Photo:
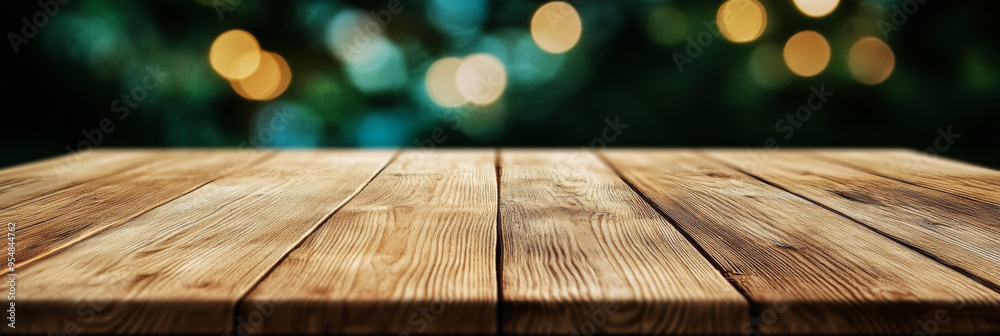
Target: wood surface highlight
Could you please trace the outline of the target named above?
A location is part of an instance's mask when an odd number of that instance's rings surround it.
[[[609,150],[596,153],[576,150],[433,150],[402,151],[334,150],[275,151],[237,150],[95,150],[0,170],[0,215],[16,224],[17,326],[4,334],[277,334],[372,333],[402,335],[507,333],[524,334],[660,333],[665,334],[937,334],[1000,333],[1000,172],[904,150]]]
[[[0,171],[0,209],[5,209],[23,201],[52,193],[59,190],[149,164],[158,159],[155,153],[145,150],[92,150],[76,154],[67,155],[8,168]]]
[[[501,155],[501,220],[503,235],[503,329],[505,333],[553,334],[590,333],[595,331],[615,333],[736,334],[749,320],[749,307],[745,298],[671,225],[591,152],[504,150]]]
[[[968,164],[909,150],[812,150],[804,153],[877,175],[945,192],[994,205],[1000,207],[1000,172],[991,169]]]
[[[18,333],[60,333],[72,323],[77,331],[85,333],[180,333],[217,334],[232,331],[235,303],[295,246],[369,181],[394,156],[391,152],[325,151],[283,152],[261,164],[215,181],[139,216],[122,225],[79,242],[52,256],[21,268],[20,304],[24,323],[14,331]]]
[[[749,173],[781,188],[806,198],[840,213],[904,244],[919,250],[949,265],[982,279],[993,289],[1000,290],[1000,206],[972,200],[932,189],[925,188],[863,172],[847,166],[819,160],[814,157],[794,152],[779,152],[771,155],[766,165],[755,166]],[[707,154],[737,167],[751,160],[743,151],[712,151]],[[848,160],[833,154],[827,154],[839,161]]]
[[[842,334],[911,334],[920,331],[918,324],[934,318],[939,311],[949,315],[949,323],[940,325],[940,333],[997,332],[1000,328],[1000,294],[957,272],[851,220],[804,199],[689,151],[615,150],[603,153],[625,179],[653,201],[662,211],[671,217],[715,260],[729,280],[739,286],[752,302],[761,334],[837,333]]]
[[[405,152],[369,184],[367,188],[328,220],[284,260],[241,302],[238,316],[249,316],[269,305],[274,305],[274,312],[255,331],[264,333],[323,334],[337,333],[418,334],[456,333],[473,334],[496,332],[497,283],[496,278],[496,184],[494,168],[494,150],[436,150],[430,153],[415,150]]]
[[[83,239],[126,222],[152,209],[175,199],[219,178],[257,162],[245,153],[195,150],[140,157],[145,164],[101,178],[68,186],[43,196],[38,196],[4,209],[4,213],[17,221],[17,258],[22,267],[50,254],[55,253]],[[131,153],[122,153],[125,158],[131,158]]]

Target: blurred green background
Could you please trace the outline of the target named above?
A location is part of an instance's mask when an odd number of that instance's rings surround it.
[[[257,145],[271,147],[468,147],[472,146],[761,147],[771,137],[782,147],[903,147],[923,150],[934,145],[941,129],[962,135],[940,155],[1000,168],[1000,110],[996,1],[925,1],[892,31],[882,34],[906,0],[841,1],[831,14],[818,18],[806,16],[790,1],[762,1],[768,20],[762,35],[749,43],[733,43],[717,35],[679,72],[675,52],[689,57],[688,49],[715,20],[722,1],[571,1],[583,23],[580,42],[565,54],[547,54],[533,42],[530,29],[533,13],[548,1],[400,0],[400,9],[370,43],[361,62],[348,62],[335,54],[337,35],[387,7],[390,0],[351,1],[341,0],[258,1],[254,0],[124,1],[73,0],[61,5],[15,53],[11,33],[24,37],[24,22],[45,9],[36,1],[2,1],[2,23],[8,37],[4,65],[5,128],[0,167],[73,152],[106,117],[112,119],[114,131],[103,134],[97,147],[236,147],[261,134],[277,110],[290,121]],[[209,51],[215,38],[232,28],[251,32],[263,49],[282,55],[293,75],[288,89],[275,99],[260,102],[243,98],[209,65]],[[503,62],[508,80],[500,99],[486,106],[440,107],[428,95],[424,79],[431,64],[444,57],[460,57],[486,52]],[[848,53],[853,43],[865,35],[886,39],[896,58],[890,78],[877,85],[860,84],[848,69]],[[832,57],[821,74],[806,78],[791,74],[782,59],[782,48],[789,37],[805,29],[821,33],[829,42]],[[123,120],[112,108],[114,101],[143,83],[149,66],[168,74]],[[835,93],[789,136],[775,124],[806,103],[814,87]],[[613,138],[601,138],[609,119],[623,124]]]

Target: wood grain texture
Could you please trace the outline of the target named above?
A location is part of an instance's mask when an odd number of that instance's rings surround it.
[[[501,177],[500,202],[503,243],[503,330],[508,333],[587,334],[596,331],[612,333],[680,333],[684,334],[721,333],[737,334],[750,315],[748,303],[682,235],[592,153],[565,151],[505,151],[501,155]]]
[[[909,183],[1000,206],[1000,171],[990,169],[908,150],[823,150],[821,151],[809,151],[803,155],[815,155],[825,160],[849,166],[867,172],[888,178]]]
[[[944,263],[988,281],[993,289],[1000,289],[1000,206],[976,201],[950,194],[909,184],[860,171],[849,167],[816,159],[799,152],[777,152],[772,154],[767,163],[747,172],[768,182],[830,208],[918,250],[923,251]],[[744,152],[710,151],[710,155],[735,166],[741,166],[750,159]]]
[[[633,151],[608,151],[604,154],[623,176],[677,222],[723,270],[724,274],[751,299],[761,332],[765,334],[812,333],[886,333],[912,334],[921,331],[921,325],[944,313],[948,323],[935,323],[943,333],[994,332],[1000,329],[1000,294],[951,269],[852,221],[805,200],[690,152],[637,150]]]
[[[393,156],[393,152],[305,151],[301,152],[283,152],[263,163],[217,180],[114,228],[77,243],[54,255],[21,268],[22,281],[19,285],[19,316],[28,316],[15,331],[19,333],[62,333],[71,326],[79,333],[184,333],[215,334],[231,331],[236,303],[284,256],[371,179]]]
[[[496,211],[497,197],[494,152],[490,150],[460,151],[436,150],[428,154],[417,151],[405,152],[352,201],[330,218],[251,292],[241,304],[238,316],[247,317],[274,305],[273,313],[257,330],[266,333],[383,333],[387,334],[456,333],[479,334],[496,332],[497,281],[496,276]]]
[[[114,150],[92,150],[78,154],[63,156],[9,168],[0,171],[0,209],[6,209],[18,203],[54,192],[60,189],[77,185],[82,183],[118,173],[156,161],[156,156],[148,151]]]
[[[37,259],[56,252],[92,235],[121,224],[148,211],[254,162],[246,153],[227,151],[193,150],[179,150],[143,157],[147,164],[98,179],[64,188],[46,195],[26,200],[4,210],[4,214],[17,221],[17,232],[18,244],[17,257],[21,266],[28,265]],[[127,158],[132,156],[122,153]]]

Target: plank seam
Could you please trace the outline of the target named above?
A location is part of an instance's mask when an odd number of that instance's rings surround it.
[[[914,186],[944,193],[976,202],[996,206],[1000,206],[1000,202],[996,202],[988,200],[974,198],[949,191],[914,183],[896,178],[864,167],[859,166],[819,153],[807,153],[806,155],[818,160],[838,165],[864,173],[881,177]]]
[[[336,206],[326,215],[322,218],[309,230],[290,248],[266,271],[261,274],[252,284],[246,292],[242,293],[230,308],[232,321],[226,334],[238,330],[239,306],[245,301],[247,296],[255,289],[297,249],[329,219],[345,206],[364,190],[364,189],[401,155],[401,150],[396,150],[390,159],[388,160],[362,184]]]
[[[496,335],[503,335],[503,313],[504,309],[503,296],[503,239],[501,205],[501,185],[502,175],[501,152],[500,148],[495,150],[494,162],[496,178],[497,197],[496,218],[497,234],[495,264],[496,262],[497,292],[496,323]]]
[[[94,183],[112,176],[120,174],[159,162],[157,161],[150,163],[149,159],[127,165],[109,173],[86,180],[73,182],[45,192],[44,194],[36,195],[5,207],[3,210],[7,210],[31,204],[32,203],[40,201],[40,199],[53,194],[89,183]],[[144,156],[151,157],[151,155],[142,155]]]
[[[746,320],[752,322],[754,316],[760,316],[761,311],[757,308],[747,292],[741,287],[737,285],[736,281],[726,274],[720,264],[713,258],[685,231],[681,227],[674,219],[656,205],[648,196],[643,193],[614,165],[610,161],[603,153],[597,152],[591,152],[596,156],[609,168],[636,194],[648,205],[671,225],[677,231],[684,237],[687,242],[695,248],[701,256],[709,262],[715,269],[745,300],[749,308],[749,315]],[[753,325],[754,330],[759,334],[758,325]]]
[[[921,249],[878,229],[868,225],[850,216],[803,195],[796,193],[756,175],[746,172],[724,160],[716,158],[703,152],[697,152],[696,155],[721,164],[759,181],[807,201],[856,223],[861,226],[887,238],[928,258],[952,270],[957,272],[1000,294],[1000,285],[995,284],[964,269],[956,265],[952,265],[937,257]]]
[[[121,222],[104,226],[94,231],[81,236],[33,257],[21,263],[20,267],[23,267],[43,259],[54,255],[84,240],[102,233],[110,229],[124,225],[136,218],[142,215],[191,193],[209,184],[218,180],[242,171],[261,163],[273,157],[276,153],[272,152],[268,152],[263,156],[252,161],[245,165],[235,169],[230,172],[219,175],[193,187],[176,196],[162,202],[138,211],[134,215],[124,218]],[[97,179],[91,181],[96,181]]]

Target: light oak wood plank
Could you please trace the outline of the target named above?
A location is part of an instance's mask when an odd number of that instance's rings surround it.
[[[623,176],[680,225],[723,269],[725,275],[742,289],[752,302],[760,331],[765,334],[840,333],[891,333],[912,334],[921,331],[921,326],[943,314],[948,323],[935,323],[942,333],[995,332],[1000,330],[1000,294],[953,270],[846,218],[803,199],[691,152],[652,150],[608,151],[604,154]]]
[[[182,333],[219,334],[232,329],[235,305],[272,267],[334,211],[362,188],[393,156],[393,152],[321,151],[280,152],[266,162],[217,180],[112,229],[93,236],[49,257],[23,267],[18,299],[19,316],[29,316],[15,331],[19,333],[58,333],[71,323],[77,331],[87,333]]]
[[[494,150],[436,150],[428,155],[417,151],[404,152],[358,196],[328,220],[254,289],[240,305],[239,316],[247,316],[262,311],[259,307],[275,306],[274,312],[257,330],[264,333],[324,334],[335,333],[421,334],[452,333],[479,334],[496,332],[497,281],[496,272],[497,198]]]
[[[150,151],[145,160],[148,164],[27,200],[4,210],[4,214],[17,223],[17,258],[21,266],[27,265],[42,257],[59,251],[89,236],[114,227],[215,180],[254,163],[248,153],[230,151],[192,150],[179,150],[167,152]]]
[[[939,191],[921,187],[867,173],[845,166],[820,160],[800,152],[777,152],[772,154],[767,164],[758,166],[747,172],[768,182],[830,208],[905,244],[928,254],[946,264],[962,270],[989,283],[992,288],[1000,290],[1000,206],[976,201]],[[710,155],[738,167],[749,160],[744,152],[710,151]]]
[[[1000,171],[968,164],[940,157],[935,157],[910,150],[824,150],[822,151],[809,151],[809,154],[816,155],[825,160],[849,166],[853,168],[888,178],[913,184],[1000,206]]]
[[[0,209],[6,209],[21,202],[89,181],[116,174],[157,161],[157,157],[148,151],[138,150],[92,150],[77,154],[58,157],[0,170]]]
[[[500,203],[503,240],[503,330],[508,333],[589,334],[595,331],[623,333],[737,334],[750,317],[748,302],[679,232],[591,152],[504,150],[501,154],[501,176]]]

